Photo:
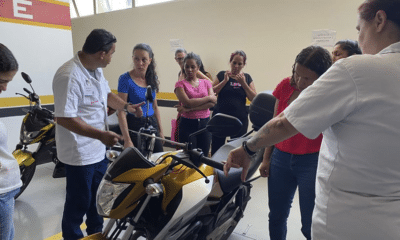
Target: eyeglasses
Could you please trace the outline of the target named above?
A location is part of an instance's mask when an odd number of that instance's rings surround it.
[[[175,58],[177,62],[178,60],[179,62],[184,60],[184,58]]]
[[[112,38],[112,40],[111,40],[105,44],[104,43],[101,47],[100,46],[96,52],[101,51],[103,47],[107,46],[108,45],[117,41],[117,40],[114,35]]]

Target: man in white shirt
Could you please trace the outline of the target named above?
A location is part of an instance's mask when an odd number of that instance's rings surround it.
[[[359,34],[359,43],[364,55],[353,56],[336,62],[331,68],[308,88],[281,114],[264,125],[257,134],[244,144],[230,153],[224,170],[226,175],[231,167],[243,167],[242,180],[246,177],[250,162],[250,155],[263,147],[275,144],[300,132],[307,137],[316,138],[323,131],[323,140],[319,157],[316,184],[316,196],[312,227],[312,238],[319,240],[339,240],[372,239],[398,240],[400,236],[400,168],[399,152],[400,146],[400,35],[400,0],[367,0],[359,8],[359,19],[357,27]]]
[[[103,218],[97,214],[96,203],[96,193],[100,182],[106,170],[108,161],[105,157],[106,146],[112,146],[122,137],[117,134],[107,130],[107,106],[121,111],[125,110],[140,116],[142,115],[141,104],[134,105],[128,104],[111,91],[101,69],[106,67],[110,62],[115,49],[116,38],[109,32],[103,29],[95,29],[89,34],[81,51],[72,59],[60,67],[56,73],[53,82],[55,114],[57,118],[56,132],[57,152],[59,160],[65,164],[66,174],[66,199],[62,222],[63,236],[65,240],[74,240],[84,237],[79,225],[83,222],[83,216],[86,215],[87,234],[102,232]]]

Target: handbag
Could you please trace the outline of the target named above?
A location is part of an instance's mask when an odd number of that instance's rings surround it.
[[[177,119],[172,119],[171,122],[171,140],[177,142],[179,142],[179,126],[180,118],[180,114],[178,114]]]

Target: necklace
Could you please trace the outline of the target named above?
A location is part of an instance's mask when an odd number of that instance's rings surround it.
[[[199,85],[199,81],[197,78],[194,82],[194,80],[187,81],[194,87],[198,87]]]

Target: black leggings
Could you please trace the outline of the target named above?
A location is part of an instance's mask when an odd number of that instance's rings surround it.
[[[189,135],[193,133],[206,127],[207,124],[209,120],[209,118],[199,119],[190,119],[182,117],[180,118],[179,127],[179,142],[184,143],[188,142],[189,138]],[[193,138],[193,140],[192,144],[193,148],[199,148],[203,150],[204,155],[208,156],[208,155],[210,148],[211,138],[211,134],[207,131],[201,134],[200,134]]]
[[[212,156],[219,148],[221,148],[225,143],[226,137],[222,137],[222,138],[214,136],[212,136],[211,151]],[[229,137],[231,138],[231,139],[240,137],[246,133],[248,128],[248,118],[244,118],[246,119],[241,119],[241,121],[243,125],[238,134]]]
[[[145,127],[146,120],[144,117],[140,118],[137,118],[130,114],[128,114],[127,117],[128,129],[136,131],[139,131],[141,127]],[[150,124],[157,130],[156,135],[156,136],[160,137],[158,123],[156,118],[153,114],[153,116],[149,117]],[[163,152],[163,148],[162,141],[156,139],[153,152],[155,153],[158,152]],[[131,132],[129,132],[132,141],[135,146],[138,147],[138,143],[137,134],[135,134]]]

